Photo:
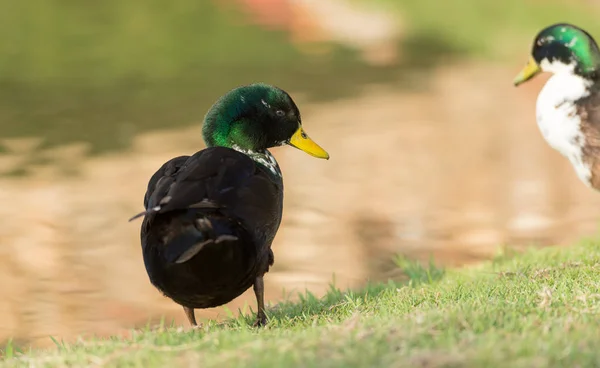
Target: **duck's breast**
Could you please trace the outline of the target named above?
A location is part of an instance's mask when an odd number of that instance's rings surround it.
[[[556,74],[551,77],[543,88],[538,97],[536,109],[536,115],[538,126],[544,138],[550,146],[569,159],[580,179],[586,184],[590,184],[591,171],[583,156],[583,147],[585,143],[585,137],[581,128],[581,118],[578,114],[576,102],[589,95],[589,84],[582,78],[573,74]]]

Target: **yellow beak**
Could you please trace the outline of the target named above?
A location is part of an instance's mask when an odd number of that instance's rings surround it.
[[[313,156],[318,158],[329,159],[329,154],[322,148],[308,137],[302,128],[303,127],[299,127],[297,131],[293,135],[289,141],[288,144],[305,152]]]
[[[514,80],[514,85],[517,86],[527,81],[532,78],[536,75],[541,72],[541,68],[531,56],[528,63],[525,67],[524,67]]]

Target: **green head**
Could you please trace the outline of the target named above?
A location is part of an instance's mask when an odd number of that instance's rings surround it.
[[[595,79],[600,68],[600,52],[596,43],[589,33],[573,25],[563,23],[550,26],[538,33],[533,44],[531,57],[528,64],[521,72],[514,81],[516,86],[532,78],[542,71],[554,73],[570,73],[579,75],[587,79]]]
[[[222,146],[232,148],[247,153],[262,153],[268,148],[288,144],[306,152],[316,157],[328,159],[329,155],[306,135],[302,127],[300,112],[289,94],[276,87],[260,83],[235,88],[219,99],[210,109],[205,117],[203,128],[203,138],[208,146]]]

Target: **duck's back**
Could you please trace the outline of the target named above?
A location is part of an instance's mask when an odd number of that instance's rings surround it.
[[[590,94],[576,102],[577,110],[577,114],[580,119],[580,128],[583,138],[582,151],[584,164],[587,169],[588,185],[600,191],[600,85],[596,83],[589,88]]]
[[[283,195],[282,180],[272,176],[268,170],[245,155],[234,150],[222,147],[210,147],[191,156],[177,157],[164,164],[151,178],[144,200],[147,211],[142,227],[141,237],[145,263],[151,282],[164,293],[182,305],[194,308],[205,308],[223,304],[238,296],[251,286],[255,277],[267,271],[273,259],[270,247],[281,220]]]

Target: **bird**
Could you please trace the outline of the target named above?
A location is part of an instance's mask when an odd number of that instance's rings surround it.
[[[553,73],[538,95],[536,106],[536,120],[542,135],[549,145],[568,159],[573,167],[578,178],[589,187],[600,191],[600,51],[594,38],[586,31],[574,25],[566,23],[557,23],[543,29],[535,36],[529,61],[514,80],[514,85],[518,86],[542,72]]]
[[[329,154],[309,137],[304,130],[299,109],[289,94],[280,88],[262,83],[255,83],[234,88],[218,99],[205,115],[202,134],[207,147],[189,156],[180,156],[167,161],[150,177],[143,201],[145,210],[132,217],[130,221],[143,216],[140,233],[143,261],[151,284],[166,296],[183,307],[186,317],[193,328],[200,328],[195,317],[195,310],[220,306],[238,297],[252,286],[256,297],[257,309],[255,327],[267,324],[264,301],[264,276],[275,262],[271,246],[282,220],[283,202],[283,182],[281,169],[269,148],[287,145],[297,148],[317,158],[329,159]]]

